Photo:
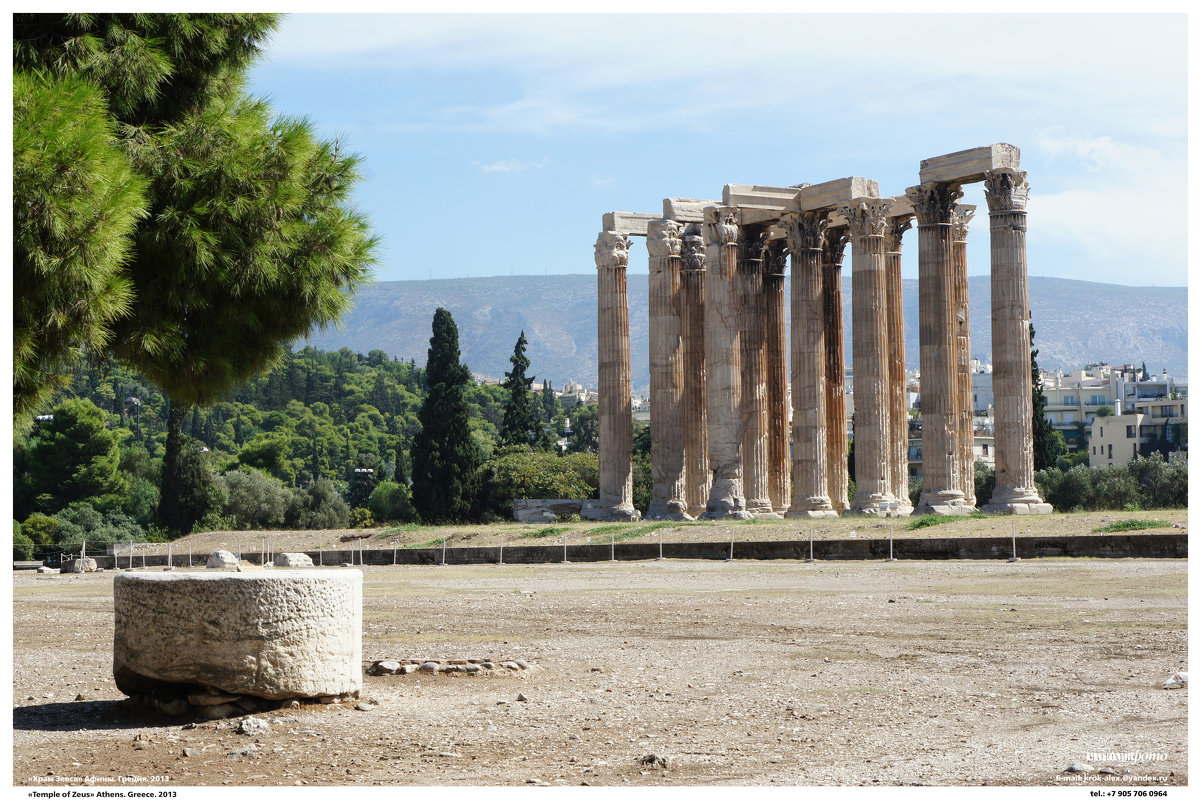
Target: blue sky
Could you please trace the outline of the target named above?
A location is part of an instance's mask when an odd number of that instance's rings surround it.
[[[671,15],[293,14],[287,17],[252,74],[251,92],[270,97],[278,114],[303,115],[365,157],[365,178],[355,196],[384,241],[378,280],[592,272],[595,236],[606,211],[659,212],[664,196],[719,199],[724,183],[793,184],[860,175],[879,180],[882,195],[899,194],[917,182],[920,159],[1000,141],[1019,145],[1032,187],[1028,209],[1030,274],[1136,285],[1186,285],[1186,17],[1182,15],[807,15],[803,14]],[[988,224],[983,192],[978,184],[966,187],[964,202],[979,205],[970,237],[970,274],[988,274]],[[916,278],[916,231],[905,236],[903,276]],[[630,272],[646,272],[645,250],[634,245]]]

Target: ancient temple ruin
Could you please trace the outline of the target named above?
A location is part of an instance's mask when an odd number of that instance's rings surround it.
[[[587,516],[618,520],[638,519],[632,500],[630,341],[626,281],[630,236],[646,237],[649,259],[653,493],[648,517],[675,519],[857,515],[968,514],[978,505],[988,513],[1045,514],[1052,508],[1040,499],[1034,482],[1025,209],[1029,187],[1015,146],[999,143],[922,161],[918,184],[899,196],[880,198],[877,182],[861,177],[785,187],[727,184],[719,201],[668,198],[661,214],[607,213],[595,247],[598,273],[600,499]],[[963,184],[984,181],[990,219],[992,347],[995,404],[996,488],[991,499],[974,498],[966,240],[975,206],[960,204]],[[900,278],[902,235],[916,219],[918,236],[923,489],[916,509],[910,506],[907,469],[908,430]],[[842,265],[847,244],[851,244],[855,467],[855,496],[846,502],[848,444],[845,425]],[[785,335],[785,269],[790,270],[790,331]]]

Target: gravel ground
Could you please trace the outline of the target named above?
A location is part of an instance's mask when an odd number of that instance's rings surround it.
[[[237,734],[234,725],[196,724],[121,708],[111,674],[112,572],[78,576],[13,574],[14,783],[49,788],[62,784],[133,785],[635,785],[1095,785],[1107,788],[1187,783],[1187,690],[1160,689],[1172,672],[1186,669],[1186,561],[1041,559],[1013,563],[985,561],[799,563],[682,561],[586,564],[365,567],[364,659],[526,659],[532,668],[505,676],[423,675],[365,676],[363,695],[370,705],[310,706],[259,715],[273,723],[267,733]],[[1088,772],[1066,773],[1072,763],[1089,763]]]

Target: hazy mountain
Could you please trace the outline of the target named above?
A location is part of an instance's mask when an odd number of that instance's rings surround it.
[[[560,386],[569,379],[595,388],[597,375],[596,274],[552,276],[521,276],[382,282],[361,289],[341,328],[314,334],[307,342],[323,349],[349,348],[362,354],[377,348],[396,357],[425,364],[434,311],[440,306],[449,309],[458,325],[463,359],[475,374],[499,379],[509,368],[509,357],[520,332],[526,332],[532,374]],[[1185,287],[1132,287],[1055,278],[1031,277],[1029,285],[1040,367],[1073,369],[1091,361],[1146,364],[1150,373],[1166,368],[1173,376],[1184,379],[1187,369],[1187,292]],[[648,276],[631,274],[628,287],[633,379],[636,392],[648,388]],[[969,277],[970,315],[973,355],[990,361],[989,276]],[[907,361],[913,368],[918,365],[918,280],[903,281]],[[851,280],[844,278],[845,342],[851,364]]]

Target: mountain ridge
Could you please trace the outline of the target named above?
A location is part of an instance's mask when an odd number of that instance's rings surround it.
[[[425,363],[433,313],[439,306],[450,310],[459,328],[461,358],[478,377],[499,378],[510,368],[509,358],[521,330],[526,331],[531,374],[560,386],[569,379],[595,388],[597,372],[596,274],[572,274],[551,276],[505,276],[376,282],[361,288],[339,327],[316,332],[300,342],[331,351],[344,347],[363,353],[377,348],[396,358]],[[1187,371],[1187,289],[1183,287],[1134,287],[1071,279],[1030,276],[1029,287],[1039,365],[1044,369],[1075,369],[1088,362],[1147,363],[1150,372],[1164,368],[1180,379]],[[648,354],[647,275],[631,274],[628,281],[633,389],[644,393],[649,386]],[[989,275],[969,277],[970,323],[973,355],[990,361]],[[918,366],[918,280],[904,279],[903,296],[907,365]],[[851,365],[851,281],[846,269],[843,284],[846,357]]]

